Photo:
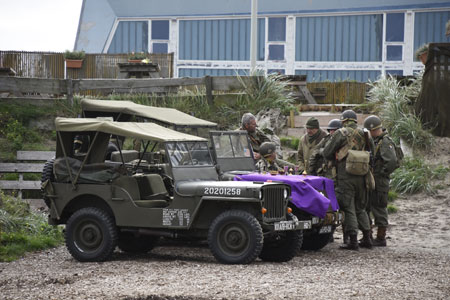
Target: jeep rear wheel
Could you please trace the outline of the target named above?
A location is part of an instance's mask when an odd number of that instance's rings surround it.
[[[120,232],[119,235],[118,245],[119,249],[124,252],[133,253],[146,253],[152,250],[155,246],[159,239],[159,236],[137,236],[132,232]]]
[[[208,234],[208,243],[212,253],[219,262],[227,264],[248,264],[255,260],[261,252],[263,244],[263,236],[262,229],[256,218],[252,215],[244,211],[236,210],[231,210],[223,213],[215,218],[210,227]]]
[[[117,244],[118,236],[114,220],[109,214],[98,208],[89,207],[78,210],[70,217],[67,223],[65,237],[67,249],[75,259],[82,262],[91,261],[103,261],[109,258],[113,252]]]
[[[298,230],[296,231],[287,231],[281,232],[274,236],[268,238],[264,240],[264,245],[262,250],[259,256],[262,260],[266,261],[275,262],[285,262],[289,261],[294,257],[295,257],[301,248],[303,237],[303,230]]]

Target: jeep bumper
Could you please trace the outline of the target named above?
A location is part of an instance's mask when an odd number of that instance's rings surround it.
[[[344,216],[342,212],[338,211],[334,211],[336,212],[327,212],[325,218],[321,218],[314,216],[311,219],[311,225],[313,226],[317,226],[332,225],[337,226],[342,224]]]

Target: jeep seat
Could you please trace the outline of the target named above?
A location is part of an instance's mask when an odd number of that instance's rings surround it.
[[[139,159],[139,152],[135,150],[122,150],[122,155],[125,163],[127,163],[137,159]],[[120,153],[119,151],[115,151],[111,153],[111,161],[116,162],[122,162],[121,158]]]
[[[138,183],[140,194],[140,200],[135,201],[136,205],[143,207],[166,207],[169,203],[170,197],[168,192],[165,186],[161,176],[158,174],[142,174],[134,177]]]

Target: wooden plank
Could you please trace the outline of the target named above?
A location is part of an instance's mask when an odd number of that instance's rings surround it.
[[[64,94],[67,90],[66,85],[66,81],[62,79],[31,78],[17,77],[0,77],[0,92],[8,92],[35,93],[58,94]]]
[[[41,188],[41,182],[39,181],[14,181],[0,180],[0,189],[9,190],[40,190]]]
[[[158,87],[156,88],[167,87],[187,86],[192,85],[204,85],[204,78],[175,78],[171,79],[161,78],[149,78],[147,79],[89,79],[73,80],[73,89],[75,93],[81,91],[85,90],[112,89],[120,89],[129,88],[127,89],[145,88]]]
[[[243,89],[242,83],[240,81],[237,76],[215,76],[210,78],[212,78],[212,84],[213,90],[227,91],[232,90],[239,90]],[[241,76],[241,80],[246,84],[250,84],[254,77],[250,76]]]
[[[41,173],[43,170],[45,164],[39,163],[0,163],[0,172],[3,173]]]
[[[20,161],[46,161],[55,157],[55,151],[17,151],[17,160]]]
[[[317,104],[317,103],[311,94],[306,86],[306,85],[304,86],[299,86],[299,90],[302,92],[309,104]]]

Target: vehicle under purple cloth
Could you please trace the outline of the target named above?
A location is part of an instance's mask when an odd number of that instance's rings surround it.
[[[334,184],[332,180],[324,177],[305,175],[277,175],[254,173],[235,176],[234,180],[241,181],[268,181],[268,180],[281,182],[291,185],[291,190],[292,202],[299,208],[313,215],[324,218],[329,207],[336,212],[339,208],[335,194],[334,188]],[[323,195],[318,191],[325,191],[328,198]]]

